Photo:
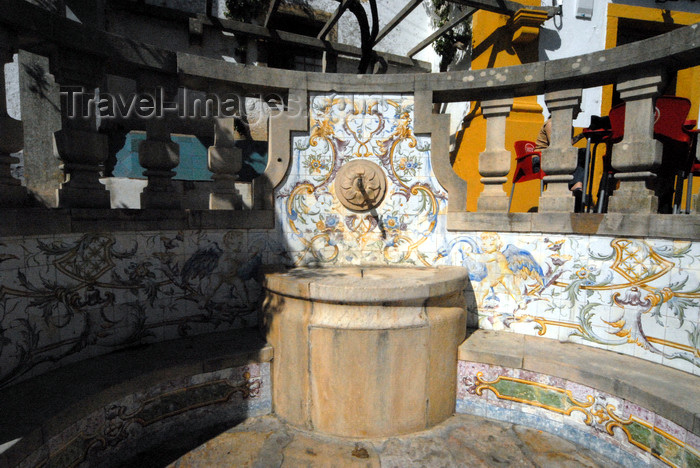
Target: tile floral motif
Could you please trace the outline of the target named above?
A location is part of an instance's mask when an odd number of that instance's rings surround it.
[[[289,238],[295,264],[415,264],[429,266],[435,243],[428,239],[436,235],[439,214],[445,212],[446,194],[435,179],[430,162],[430,142],[428,138],[415,136],[413,132],[413,96],[325,95],[315,94],[310,97],[310,132],[308,136],[297,135],[293,138],[294,158],[289,176],[275,196],[284,209],[281,213],[284,236]],[[337,171],[346,163],[358,159],[370,161],[381,167],[387,178],[387,195],[380,206],[367,212],[354,212],[342,206],[334,196]]]
[[[439,249],[435,264],[461,265],[467,267],[479,312],[480,328],[501,329],[573,341],[637,356],[684,370],[700,369],[700,325],[697,320],[700,307],[700,276],[693,270],[678,269],[679,260],[686,261],[695,243],[670,243],[655,250],[646,240],[619,238],[557,238],[539,234],[534,240],[527,237],[516,238],[496,233],[485,232],[469,234],[449,234]]]

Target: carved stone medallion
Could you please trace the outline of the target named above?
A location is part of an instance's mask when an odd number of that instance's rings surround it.
[[[356,159],[343,165],[337,173],[335,185],[335,193],[342,205],[351,210],[356,211],[368,211],[380,205],[386,193],[386,177],[381,167],[370,161]]]

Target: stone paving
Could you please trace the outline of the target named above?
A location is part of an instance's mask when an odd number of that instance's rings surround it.
[[[273,416],[252,418],[214,438],[183,456],[169,466],[175,468],[224,466],[269,468],[276,467],[473,467],[604,467],[616,466],[611,461],[592,451],[578,446],[560,437],[538,430],[470,415],[456,415],[429,431],[389,438],[361,440],[338,438],[300,430],[284,424]]]

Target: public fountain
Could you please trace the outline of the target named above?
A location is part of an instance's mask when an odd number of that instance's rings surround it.
[[[286,422],[305,429],[346,437],[383,437],[424,430],[446,419],[454,413],[457,348],[466,334],[465,290],[467,274],[463,267],[410,266],[409,256],[394,257],[388,253],[399,244],[422,244],[434,233],[436,217],[446,200],[433,196],[441,189],[431,172],[428,141],[418,142],[412,131],[413,97],[321,96],[312,97],[311,137],[297,137],[293,167],[312,168],[305,173],[292,172],[279,194],[286,194],[287,187],[292,187],[282,224],[308,248],[296,260],[303,265],[310,257],[317,261],[317,268],[301,267],[285,272],[266,275],[266,296],[262,311],[267,339],[276,351],[272,367],[274,413]],[[305,216],[318,220],[312,230],[297,226]],[[425,202],[435,202],[426,213],[415,207],[431,206]],[[419,231],[426,220],[428,229]],[[386,265],[397,258],[396,266]]]

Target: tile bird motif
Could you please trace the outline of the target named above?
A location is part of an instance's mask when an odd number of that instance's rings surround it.
[[[261,289],[257,274],[264,253],[276,250],[268,236],[257,238],[249,245],[239,240],[246,232],[230,231],[222,233],[184,232],[131,235],[121,238],[109,233],[88,233],[78,237],[66,236],[45,240],[23,241],[23,255],[3,253],[6,262],[13,262],[16,268],[2,271],[0,287],[0,387],[27,376],[37,369],[45,370],[69,358],[85,357],[127,345],[173,338],[195,332],[220,330],[255,324],[255,310]]]
[[[522,236],[523,241],[533,247],[516,247],[517,241],[506,244],[498,233],[487,232],[474,235],[457,235],[448,240],[438,250],[435,264],[463,265],[468,269],[478,311],[480,328],[501,329],[573,341],[599,347],[605,347],[700,374],[700,275],[697,269],[679,269],[679,260],[698,263],[700,257],[692,251],[696,243],[686,242],[655,249],[645,240],[620,238],[606,239],[608,249],[601,242],[604,238],[573,240],[565,238],[554,240],[538,235]]]
[[[477,298],[478,303],[485,307],[500,300],[497,293],[505,293],[515,301],[518,309],[524,307],[531,298],[544,287],[544,275],[542,269],[530,252],[510,244],[502,248],[502,243],[498,233],[483,233],[478,237],[470,237],[462,236],[454,238],[443,247],[438,250],[436,260],[448,256],[453,250],[459,254],[459,261],[451,264],[460,264],[469,270],[469,278],[481,294]]]

